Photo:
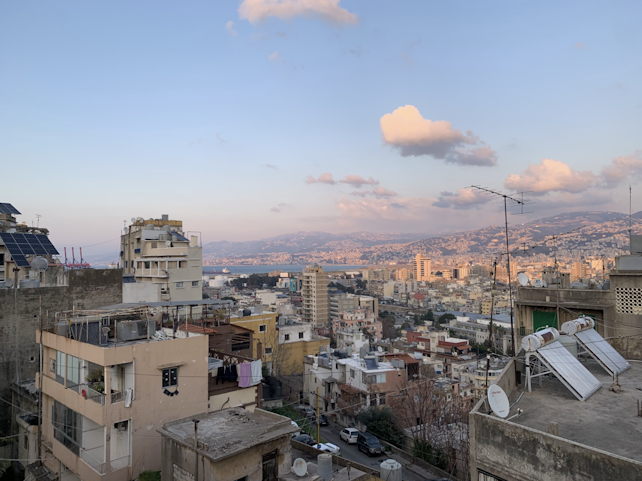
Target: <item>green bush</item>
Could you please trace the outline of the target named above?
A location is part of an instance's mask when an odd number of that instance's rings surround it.
[[[161,481],[161,475],[160,471],[144,471],[139,474],[138,480],[141,481]]]
[[[370,407],[361,411],[357,416],[357,421],[367,426],[367,431],[371,433],[379,438],[399,448],[403,448],[404,438],[403,433],[397,424],[394,412],[390,407],[386,406],[382,408]]]
[[[415,438],[413,448],[414,456],[419,458],[438,468],[446,470],[448,467],[448,460],[446,455],[442,449],[433,447],[429,442]]]

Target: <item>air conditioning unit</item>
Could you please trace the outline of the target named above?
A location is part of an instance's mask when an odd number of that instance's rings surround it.
[[[123,342],[143,339],[147,338],[148,333],[147,330],[147,326],[149,323],[149,335],[152,336],[156,330],[156,321],[137,320],[139,321],[130,321],[118,322],[115,331],[117,334],[117,338],[118,342]]]

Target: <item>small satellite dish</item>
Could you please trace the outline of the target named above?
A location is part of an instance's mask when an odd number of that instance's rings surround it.
[[[136,218],[131,218],[131,222],[133,225],[136,221]]]
[[[4,282],[4,286],[7,288],[11,288],[13,285],[13,280],[10,278],[6,278]]]
[[[378,352],[381,352],[379,353],[383,352],[383,348],[380,346],[377,347]]]
[[[36,271],[46,271],[48,267],[48,261],[44,257],[38,256],[31,261],[31,270]]]
[[[527,274],[522,272],[518,274],[518,282],[519,282],[521,286],[526,286],[529,284],[530,280]]]
[[[496,385],[492,385],[488,390],[488,397],[491,409],[498,417],[502,418],[506,418],[509,413],[509,408],[510,408],[508,399],[504,391],[500,386]]]
[[[297,476],[301,477],[306,475],[307,473],[307,465],[306,461],[302,458],[297,458],[294,462],[292,469]]]

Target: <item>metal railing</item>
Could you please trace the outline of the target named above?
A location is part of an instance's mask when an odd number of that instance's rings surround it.
[[[104,393],[101,393],[93,389],[87,385],[82,385],[82,391],[84,391],[84,397],[102,406],[106,405],[105,404],[106,397]]]
[[[126,392],[111,392],[111,403],[113,404],[117,403],[124,402],[126,398]]]
[[[100,474],[105,474],[105,463],[98,460],[96,458],[89,454],[90,453],[81,447],[80,454],[80,458],[89,466],[95,471]]]
[[[115,459],[110,461],[110,467],[111,471],[113,471],[124,468],[130,465],[130,456],[128,455],[123,457]]]

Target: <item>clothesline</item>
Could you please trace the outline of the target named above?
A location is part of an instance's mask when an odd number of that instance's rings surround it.
[[[255,361],[247,362],[225,366],[219,366],[217,370],[216,380],[216,384],[230,382],[238,382],[238,386],[242,388],[258,385],[262,380],[262,360],[257,360]]]

